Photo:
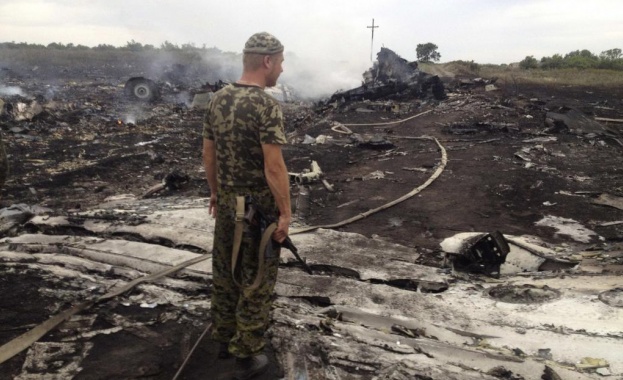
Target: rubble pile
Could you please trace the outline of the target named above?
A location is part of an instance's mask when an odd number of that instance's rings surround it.
[[[416,62],[409,63],[391,50],[383,47],[377,55],[377,59],[372,68],[364,73],[362,86],[349,90],[333,94],[327,103],[361,100],[376,100],[425,98],[431,96],[435,99],[442,100],[446,97],[443,83],[438,76],[433,76],[418,70]]]

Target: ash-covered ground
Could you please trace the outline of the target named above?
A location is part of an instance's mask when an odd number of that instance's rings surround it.
[[[623,262],[623,170],[621,163],[623,124],[595,120],[623,118],[623,89],[496,82],[494,78],[476,78],[443,73],[444,96],[434,96],[429,74],[408,78],[397,84],[391,78],[324,101],[283,103],[288,141],[283,150],[293,181],[292,191],[298,227],[331,225],[382,206],[421,187],[415,195],[398,204],[332,230],[320,232],[324,238],[300,237],[301,253],[320,274],[300,279],[301,269],[285,255],[270,335],[274,369],[266,379],[303,373],[311,379],[493,378],[516,379],[540,378],[546,365],[564,379],[623,374],[623,359],[603,348],[622,344],[623,336],[612,327],[621,310],[620,278]],[[12,170],[0,196],[0,207],[20,213],[18,218],[2,220],[1,344],[76,303],[115,284],[161,268],[136,266],[75,252],[103,240],[160,246],[194,254],[209,254],[211,230],[207,214],[179,221],[179,228],[194,229],[196,236],[130,229],[155,222],[148,215],[190,209],[200,212],[209,194],[201,164],[201,109],[191,107],[193,96],[212,80],[198,71],[186,72],[185,83],[159,82],[163,97],[153,102],[139,102],[124,95],[124,84],[137,68],[84,63],[76,67],[40,64],[32,67],[0,66],[3,138]],[[39,342],[73,343],[61,357],[38,363],[31,347],[0,366],[0,377],[27,379],[63,374],[77,379],[171,379],[209,318],[209,267],[95,306],[89,326],[54,330]],[[495,232],[514,237],[525,237],[547,250],[548,259],[496,280],[480,274],[451,271],[441,242],[462,232]],[[555,288],[559,305],[533,299],[514,311],[481,293],[493,286]],[[190,362],[183,379],[220,378],[231,365],[213,360],[213,348],[207,340]],[[312,167],[314,161],[323,173],[317,180],[298,187],[293,179]],[[577,357],[562,348],[576,338],[592,350]],[[97,263],[96,267],[60,259],[74,254]],[[582,316],[573,323],[573,312],[603,321],[586,327]],[[608,362],[591,365],[578,365],[586,356]],[[127,252],[111,246],[100,252]],[[69,369],[57,363],[73,362]],[[571,320],[555,317],[567,313]],[[499,365],[490,362],[497,354]]]

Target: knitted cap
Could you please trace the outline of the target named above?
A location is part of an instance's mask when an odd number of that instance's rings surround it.
[[[253,35],[246,41],[245,47],[243,51],[244,53],[263,54],[270,55],[280,53],[284,51],[284,47],[278,39],[272,35],[266,32],[261,32]]]

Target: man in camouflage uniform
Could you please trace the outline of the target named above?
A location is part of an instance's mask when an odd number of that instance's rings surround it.
[[[1,190],[6,179],[8,174],[8,161],[5,149],[2,138],[2,135],[0,131],[0,190]]]
[[[211,193],[209,211],[216,218],[213,253],[213,281],[211,314],[213,321],[212,339],[221,343],[220,357],[236,356],[236,371],[234,378],[249,379],[263,372],[268,367],[268,360],[263,351],[265,344],[263,336],[268,323],[272,295],[276,280],[279,258],[278,248],[264,261],[265,274],[259,287],[245,292],[237,286],[235,281],[247,287],[258,273],[260,236],[259,228],[246,227],[239,250],[239,260],[236,266],[236,280],[232,276],[231,269],[235,222],[236,196],[252,195],[265,211],[278,215],[277,227],[272,236],[275,241],[281,242],[287,237],[291,216],[288,172],[280,148],[286,143],[282,112],[276,100],[264,92],[264,87],[273,87],[282,71],[283,46],[273,35],[263,32],[252,35],[245,44],[243,59],[243,72],[240,80],[218,91],[209,103],[204,121],[203,160]]]
[[[8,175],[8,161],[2,137],[1,130],[0,132],[0,190],[1,190],[6,179]],[[0,98],[0,117],[4,112],[4,102]]]

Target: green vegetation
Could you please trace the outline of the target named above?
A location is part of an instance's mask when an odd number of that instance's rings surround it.
[[[67,51],[78,50],[111,51],[128,51],[137,52],[162,50],[163,51],[185,51],[187,52],[198,51],[219,50],[215,48],[207,48],[204,44],[200,49],[191,43],[179,45],[166,41],[162,43],[159,48],[149,44],[144,44],[131,40],[123,46],[117,47],[107,44],[101,44],[94,47],[90,47],[82,45],[75,45],[71,43],[66,44],[53,42],[47,45],[35,44],[30,44],[23,42],[18,43],[12,42],[0,42],[0,49],[17,49],[40,50],[63,50]]]
[[[10,42],[0,43],[0,69],[10,70],[20,75],[29,76],[35,72],[42,77],[64,80],[68,83],[70,78],[90,78],[96,80],[103,79],[103,72],[112,73],[115,77],[122,78],[137,76],[144,76],[158,80],[171,71],[175,71],[174,65],[182,65],[188,74],[210,82],[221,80],[230,81],[238,76],[242,63],[241,53],[224,52],[214,47],[197,47],[192,44],[175,45],[167,40],[159,46],[145,45],[133,40],[120,47],[105,44],[89,47],[71,44],[51,43],[46,46],[42,45]]]
[[[223,52],[217,48],[197,47],[192,44],[184,44],[180,46],[166,41],[158,47],[148,44],[144,44],[131,40],[123,46],[117,47],[107,44],[102,44],[92,47],[71,44],[51,43],[47,45],[9,42],[0,42],[0,56],[8,62],[12,62],[16,67],[23,66],[39,66],[45,63],[52,66],[73,67],[83,66],[96,64],[109,65],[120,68],[125,67],[148,67],[150,62],[157,62],[161,64],[169,64],[176,63],[191,64],[203,61],[205,57],[215,56],[220,57],[228,57],[233,54],[235,59],[240,60],[236,54]],[[211,68],[212,70],[216,70],[215,66]]]
[[[618,70],[594,68],[585,69],[575,68],[535,68],[527,70],[515,65],[478,64],[473,61],[454,61],[440,64],[430,63],[423,63],[418,66],[425,72],[443,75],[450,73],[458,77],[470,77],[497,78],[498,82],[513,85],[521,83],[526,84],[559,85],[586,86],[597,86],[610,88],[623,86],[623,70]]]
[[[619,70],[599,69],[583,69],[573,68],[551,69],[539,69],[525,70],[508,67],[504,69],[498,66],[497,67],[491,66],[481,68],[479,75],[483,77],[496,77],[500,81],[507,83],[524,83],[581,86],[620,87],[623,85],[623,71]]]
[[[439,61],[441,55],[437,52],[438,46],[432,43],[417,44],[416,50],[421,70],[446,76],[450,75],[470,77],[498,78],[499,82],[591,86],[623,86],[623,51],[618,48],[607,50],[596,55],[587,50],[576,50],[565,55],[557,54],[539,60],[533,56],[528,56],[518,64],[479,64],[472,61],[454,61],[441,64],[432,62]],[[33,65],[52,60],[56,65],[70,67],[80,63],[89,64],[98,63],[121,67],[141,66],[146,62],[161,61],[163,56],[170,57],[170,62],[196,63],[209,56],[220,57],[232,62],[239,61],[239,53],[223,52],[217,48],[198,47],[193,44],[177,45],[165,40],[159,47],[130,40],[123,46],[117,47],[106,44],[89,47],[82,45],[51,43],[47,45],[9,42],[0,42],[0,56],[18,64]],[[208,69],[220,72],[221,68],[215,66]]]
[[[520,68],[525,69],[536,69],[538,68],[546,70],[557,69],[594,69],[617,70],[623,70],[623,59],[622,50],[618,48],[608,50],[604,51],[598,56],[587,50],[578,50],[570,52],[564,56],[557,54],[550,57],[542,57],[540,62],[533,56],[526,56],[519,64]]]
[[[519,67],[523,69],[535,69],[539,67],[537,59],[532,56],[527,56],[526,58],[519,63]]]
[[[491,65],[485,69],[481,70],[481,75],[493,76],[516,83],[519,81],[527,83],[556,84],[587,86],[603,86],[610,87],[623,85],[623,57],[621,49],[616,48],[604,51],[598,56],[586,49],[573,51],[565,55],[555,54],[550,57],[542,57],[540,61],[532,56],[528,56],[519,63],[519,70],[508,65],[503,71],[500,66]]]
[[[441,57],[441,53],[437,52],[438,46],[430,42],[425,44],[418,44],[416,48],[417,60],[421,62],[432,62],[430,61],[438,62]]]
[[[497,78],[500,83],[514,84],[523,83],[561,85],[617,87],[623,86],[623,51],[618,48],[603,51],[598,56],[586,49],[573,51],[565,55],[555,54],[550,57],[543,57],[539,60],[533,56],[527,56],[517,64],[479,64],[472,61],[454,61],[441,64],[436,64],[430,61],[421,61],[419,66],[423,71],[444,76]],[[436,49],[436,45],[430,44]]]

